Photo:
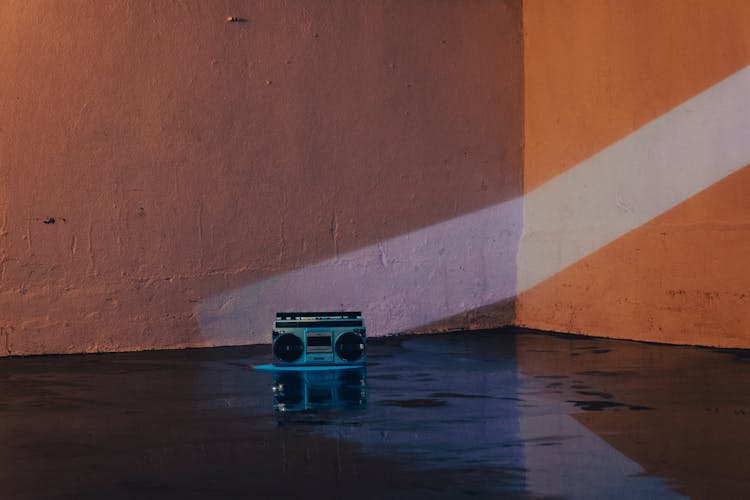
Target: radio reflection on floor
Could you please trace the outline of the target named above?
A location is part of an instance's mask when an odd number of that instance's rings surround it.
[[[291,412],[306,412],[344,408],[353,409],[365,409],[367,404],[367,380],[365,367],[354,367],[349,369],[319,370],[303,370],[291,371],[283,370],[274,372],[273,387],[273,407],[276,412],[284,413]]]

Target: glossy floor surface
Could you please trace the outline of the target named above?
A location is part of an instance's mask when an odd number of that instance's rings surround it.
[[[369,359],[365,369],[330,372],[262,372],[252,366],[270,362],[269,346],[101,355],[0,359],[0,497],[9,499],[46,498],[599,498],[748,498],[750,491],[750,357],[747,352],[731,352],[502,330],[373,340],[368,347]]]

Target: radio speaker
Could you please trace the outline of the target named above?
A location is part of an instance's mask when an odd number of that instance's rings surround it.
[[[363,338],[360,334],[351,331],[337,334],[334,343],[334,350],[336,358],[336,361],[343,363],[352,363],[361,360],[365,352],[365,342]]]

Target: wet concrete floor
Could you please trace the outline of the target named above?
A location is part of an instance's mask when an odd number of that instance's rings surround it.
[[[268,346],[137,353],[0,359],[0,499],[117,498],[442,498],[749,498],[750,489],[750,353],[552,335],[505,329],[497,331],[373,339],[368,347],[369,361],[365,369],[334,372],[271,373],[254,370],[252,366],[271,362]]]

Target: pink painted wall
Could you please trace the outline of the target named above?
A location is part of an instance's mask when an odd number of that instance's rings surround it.
[[[186,2],[5,0],[0,9],[0,355],[110,351],[266,342],[266,331],[236,331],[208,337],[197,317],[197,305],[231,291],[519,197],[522,179],[522,46],[520,1],[396,1],[192,1]],[[402,323],[384,321],[373,334],[395,333],[387,325],[416,324],[414,329],[495,326],[513,321],[512,300],[471,313],[472,305],[447,309],[443,316]],[[454,274],[431,273],[427,282],[438,300],[447,301]],[[501,265],[514,273],[515,256],[511,231]],[[458,270],[464,262],[455,254],[432,264]],[[347,305],[378,311],[377,298]],[[231,304],[231,296],[218,306],[218,320]],[[403,318],[413,313],[406,309],[388,313]],[[424,244],[440,255],[441,250],[426,237]],[[227,23],[227,16],[243,17],[247,22]],[[479,254],[488,242],[473,242]],[[518,219],[502,222],[515,229]],[[256,322],[271,325],[271,317]]]

